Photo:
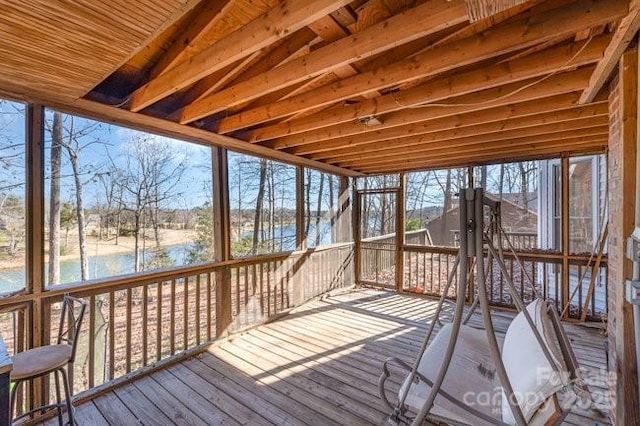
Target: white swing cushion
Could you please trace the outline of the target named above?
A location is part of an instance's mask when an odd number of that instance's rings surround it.
[[[502,351],[502,359],[515,395],[525,418],[529,422],[539,407],[563,387],[563,380],[553,369],[538,342],[524,314],[520,312],[514,319],[507,330]],[[566,371],[557,337],[550,318],[546,310],[546,303],[542,300],[538,299],[531,303],[526,308],[560,372]],[[515,419],[507,398],[506,394],[502,391],[502,418],[503,422],[511,425],[515,424]]]
[[[462,325],[459,334],[455,350],[442,387],[442,391],[446,392],[462,403],[468,405],[492,418],[500,418],[500,387],[496,377],[494,364],[486,337],[486,331]],[[451,323],[444,325],[427,348],[420,361],[418,371],[433,382],[440,369],[452,331]],[[476,417],[463,408],[438,395],[431,413],[466,424],[479,425],[491,425],[495,422],[488,422]],[[431,389],[428,385],[421,381],[412,383],[408,394],[405,403],[413,411],[418,412],[428,397]],[[399,396],[403,394],[404,390],[409,384],[407,376],[399,392]]]

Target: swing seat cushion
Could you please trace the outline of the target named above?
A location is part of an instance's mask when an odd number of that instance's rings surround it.
[[[501,414],[501,390],[487,340],[485,331],[462,325],[459,334],[455,350],[441,390],[456,398],[460,404],[453,403],[439,394],[436,399],[431,413],[445,418],[457,420],[462,423],[477,425],[490,425],[494,423],[471,415],[464,406],[468,406],[494,419],[499,419]],[[418,371],[430,380],[434,381],[442,364],[452,330],[451,324],[446,324],[439,331],[424,353],[420,361]],[[430,394],[430,386],[423,382],[412,382],[405,404],[413,411],[418,412]],[[405,388],[409,385],[407,377],[400,390],[399,395],[403,394]]]
[[[518,314],[507,329],[502,351],[502,359],[515,395],[527,421],[530,421],[540,406],[551,397],[563,388],[566,378],[555,372],[556,367],[559,372],[566,372],[567,367],[564,363],[559,343],[544,301],[539,299],[529,304],[526,308],[551,356],[552,360],[556,364],[555,368],[550,364],[523,313]],[[515,424],[515,419],[511,410],[506,394],[502,393],[502,419],[504,423]]]

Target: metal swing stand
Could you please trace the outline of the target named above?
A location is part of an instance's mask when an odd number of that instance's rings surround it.
[[[384,403],[393,411],[389,419],[394,425],[422,425],[425,419],[452,424],[467,424],[454,419],[444,418],[431,412],[438,395],[461,408],[472,417],[494,424],[505,425],[501,419],[493,418],[466,405],[459,398],[444,391],[442,387],[453,356],[461,326],[469,321],[478,305],[480,306],[487,340],[498,378],[505,394],[517,425],[526,425],[527,421],[519,404],[505,368],[491,318],[489,299],[486,288],[485,253],[488,267],[496,263],[499,267],[518,312],[522,313],[549,363],[559,373],[556,362],[519,294],[504,262],[502,246],[503,238],[500,222],[500,203],[485,197],[482,188],[468,188],[460,191],[460,248],[438,303],[435,314],[416,360],[412,366],[396,358],[390,358],[383,364],[383,371],[379,381],[379,392]],[[440,369],[435,377],[427,378],[418,371],[418,367],[440,317],[445,300],[459,268],[459,277],[451,333],[446,349],[442,357]],[[406,386],[401,390],[397,403],[393,405],[386,396],[385,383],[390,374],[387,364],[392,362],[410,372],[405,383],[424,382],[430,387],[430,392],[415,418],[408,417],[405,402],[411,386]],[[564,363],[576,398],[584,401],[590,399],[590,393],[580,374],[577,362],[561,324],[555,305],[551,302],[544,302],[555,332]],[[463,319],[464,308],[472,270],[475,270],[476,283],[474,300],[467,314]],[[484,231],[484,216],[485,206],[489,208],[491,220],[486,235]],[[522,267],[522,274],[526,272],[512,245],[507,238],[507,244]],[[536,287],[528,276],[533,296],[539,297]],[[563,419],[569,411],[564,409],[560,415]],[[494,243],[495,238],[498,242],[498,249]]]

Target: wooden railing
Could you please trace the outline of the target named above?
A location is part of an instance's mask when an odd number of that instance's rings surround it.
[[[0,331],[12,353],[28,348],[35,328],[29,324],[29,318],[33,317],[35,305],[39,305],[43,314],[44,342],[52,341],[56,335],[62,297],[67,294],[88,299],[89,305],[80,335],[77,357],[71,374],[73,393],[108,388],[112,381],[133,372],[143,372],[164,361],[187,355],[224,334],[262,323],[309,299],[333,289],[353,285],[353,244],[343,244],[297,252],[290,252],[118,277],[110,279],[50,287],[40,294],[20,294],[0,299]],[[231,314],[231,320],[220,332],[220,304]]]
[[[594,274],[593,285],[590,285],[592,269],[588,256],[573,255],[569,259],[569,283],[563,284],[563,256],[556,253],[538,253],[520,251],[517,255],[522,262],[523,268],[512,253],[504,252],[505,266],[514,282],[516,289],[525,302],[533,300],[534,295],[529,279],[534,283],[537,293],[547,299],[553,299],[561,312],[566,301],[573,294],[566,314],[571,318],[585,318],[591,320],[601,320],[607,316],[607,289],[606,258]],[[457,254],[457,248],[439,247],[415,247],[406,246],[404,250],[404,271],[403,290],[408,292],[440,297]],[[515,308],[504,277],[500,272],[499,264],[494,260],[487,272],[487,289],[492,305],[509,308]],[[455,297],[456,279],[448,293],[448,297]],[[566,297],[562,295],[569,287]]]
[[[509,247],[509,243],[517,250],[525,250],[538,247],[538,243],[537,232],[504,232],[503,234],[502,243],[504,247]],[[457,246],[459,241],[459,230],[452,230],[454,244]]]

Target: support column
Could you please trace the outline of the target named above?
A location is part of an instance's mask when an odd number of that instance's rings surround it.
[[[35,296],[32,304],[30,313],[28,343],[31,348],[49,343],[45,339],[49,335],[45,328],[50,322],[44,318],[45,307],[40,296],[44,290],[44,185],[43,181],[44,171],[44,129],[45,111],[43,105],[29,104],[26,108],[26,207],[26,290]],[[45,396],[42,379],[36,379],[34,385],[31,400],[34,406],[40,406]]]
[[[570,290],[569,281],[570,277],[569,270],[569,246],[570,242],[569,235],[570,218],[569,199],[569,159],[566,155],[561,158],[561,229],[562,233],[561,238],[562,266],[562,300],[561,305],[563,308],[568,304]],[[569,309],[564,312],[564,318],[568,317]]]
[[[406,185],[406,177],[405,173],[401,173],[399,177],[399,187],[396,199],[396,217],[397,221],[396,228],[396,256],[395,275],[396,291],[400,293],[403,289],[404,271],[404,255],[405,233],[405,207]]]
[[[299,165],[296,169],[296,250],[306,250],[306,236],[304,235],[305,223],[305,202],[304,179],[304,168]]]
[[[228,186],[228,173],[227,152],[224,148],[212,147],[212,174],[214,227],[213,232],[213,250],[215,261],[225,261],[231,259],[230,238],[230,216]],[[216,338],[227,336],[232,320],[231,310],[232,306],[231,287],[231,276],[229,267],[223,267],[216,272]]]
[[[353,201],[352,222],[352,229],[354,240],[354,260],[355,284],[358,285],[361,281],[361,232],[360,234],[361,226],[361,211],[360,198],[357,189],[357,178],[353,179],[352,197]]]
[[[609,180],[610,184],[609,221],[609,286],[613,288],[609,324],[610,351],[613,349],[611,371],[616,376],[615,395],[615,424],[624,425],[640,425],[640,412],[638,396],[638,373],[636,360],[633,310],[631,305],[625,300],[625,280],[632,277],[632,262],[625,257],[625,245],[626,239],[634,229],[638,132],[638,53],[636,48],[624,53],[619,62],[618,80],[617,94],[619,98],[616,105],[613,92],[610,104],[611,125],[609,146],[610,154]]]

